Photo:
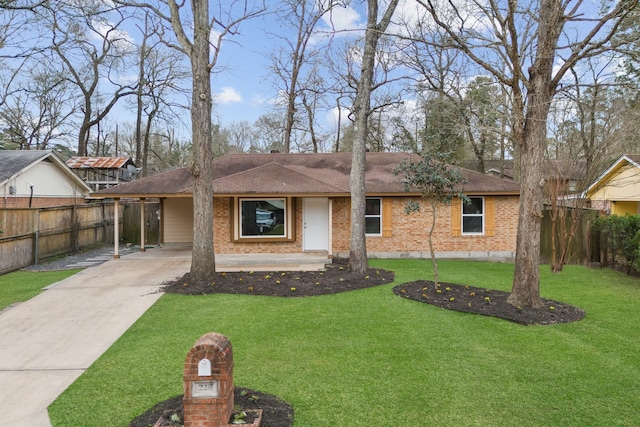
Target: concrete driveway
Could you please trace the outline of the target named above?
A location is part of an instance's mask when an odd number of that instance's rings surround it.
[[[134,323],[161,295],[158,290],[161,283],[181,276],[190,269],[191,249],[165,247],[127,255],[84,270],[73,276],[56,284],[34,298],[0,313],[0,425],[16,427],[49,427],[48,406]]]

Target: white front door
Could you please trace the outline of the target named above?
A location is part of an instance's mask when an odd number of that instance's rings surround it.
[[[303,198],[303,251],[329,251],[329,203],[328,198]]]

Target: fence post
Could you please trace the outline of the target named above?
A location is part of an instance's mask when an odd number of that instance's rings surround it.
[[[108,227],[107,228],[106,208],[106,204],[105,199],[101,200],[101,221],[103,226],[102,229],[102,239],[103,243],[108,243],[107,233]]]
[[[120,258],[119,251],[119,199],[115,197],[114,202],[114,258]]]
[[[146,225],[145,216],[145,198],[140,198],[140,204],[139,202],[140,210],[140,226],[141,230],[140,239],[140,251],[144,252],[145,250],[145,223]]]
[[[33,209],[33,215],[32,219],[33,223],[33,235],[34,233],[33,241],[33,245],[34,265],[38,265],[39,259],[39,233],[40,217],[39,219],[40,209]]]
[[[70,235],[71,241],[71,251],[76,253],[79,249],[79,230],[80,226],[78,218],[78,214],[76,208],[76,204],[74,203],[71,210],[71,231]]]

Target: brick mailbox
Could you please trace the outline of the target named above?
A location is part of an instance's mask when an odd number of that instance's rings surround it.
[[[199,338],[188,353],[186,358],[183,377],[184,383],[184,427],[222,427],[227,426],[234,410],[233,357],[231,343],[226,336],[216,333],[208,333]]]

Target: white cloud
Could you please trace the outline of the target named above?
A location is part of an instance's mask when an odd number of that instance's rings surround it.
[[[131,51],[135,44],[134,40],[128,32],[114,27],[114,24],[110,22],[100,21],[94,21],[93,24],[95,30],[100,36],[94,33],[91,33],[94,40],[102,41],[103,39],[107,39],[115,45],[117,49],[127,52]]]
[[[261,94],[254,94],[254,95],[251,100],[251,104],[254,106],[261,106],[270,103],[269,99],[265,97]]]
[[[226,86],[221,88],[221,91],[217,94],[214,95],[214,100],[216,103],[223,104],[242,102],[243,98],[238,91],[231,87]]]
[[[345,7],[336,7],[331,12],[324,15],[322,19],[325,28],[321,29],[321,31],[330,31],[341,32],[357,30],[364,30],[364,25],[361,21],[360,15],[356,10],[349,6]]]
[[[337,107],[332,107],[327,113],[325,119],[325,123],[327,127],[333,131],[337,131],[338,122],[342,126],[346,126],[351,122],[349,118],[350,109],[342,107],[339,111]]]

